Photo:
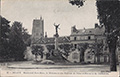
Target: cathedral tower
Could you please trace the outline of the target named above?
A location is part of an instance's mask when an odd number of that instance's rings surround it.
[[[43,38],[44,36],[44,21],[41,16],[40,19],[34,19],[33,22],[32,35],[32,43],[36,42],[37,40]]]

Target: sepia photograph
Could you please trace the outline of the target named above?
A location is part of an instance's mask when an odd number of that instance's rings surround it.
[[[120,77],[120,0],[0,0],[0,57],[0,77]]]

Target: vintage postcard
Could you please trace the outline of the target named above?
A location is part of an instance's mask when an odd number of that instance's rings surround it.
[[[0,17],[0,77],[99,77],[120,77],[119,69],[120,71],[120,37],[119,39],[120,33],[120,0],[1,0]]]

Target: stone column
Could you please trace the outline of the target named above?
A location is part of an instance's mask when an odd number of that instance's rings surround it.
[[[57,33],[55,36],[55,50],[59,49],[58,48],[58,39],[59,35]]]
[[[60,24],[56,25],[55,26],[55,22],[54,24],[56,32],[55,36],[54,34],[55,38],[55,50],[58,50],[58,39],[59,35],[58,32],[58,28]]]

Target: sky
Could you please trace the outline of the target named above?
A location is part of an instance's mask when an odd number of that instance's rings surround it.
[[[28,29],[28,31],[31,35],[32,31],[33,21],[35,19],[40,19],[41,16],[44,20],[44,32],[47,32],[48,37],[53,37],[53,36],[55,33],[54,23],[56,24],[60,24],[60,29],[58,30],[59,34],[59,36],[69,36],[71,33],[71,27],[75,25],[77,29],[90,28],[94,28],[94,24],[97,23],[98,23],[96,6],[95,5],[95,0],[86,0],[86,1],[83,7],[78,8],[76,5],[72,6],[69,2],[69,0],[2,0],[1,3],[1,15],[10,21],[11,21],[10,25],[11,24],[15,21],[17,21],[21,22],[26,29]]]

